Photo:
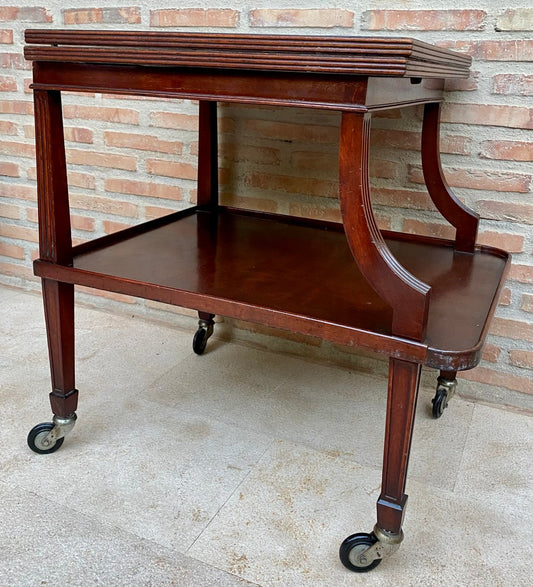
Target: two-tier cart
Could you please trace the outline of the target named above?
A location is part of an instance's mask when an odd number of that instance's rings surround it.
[[[399,547],[407,498],[404,492],[421,366],[426,365],[440,370],[433,411],[438,418],[454,390],[456,372],[476,366],[508,267],[508,253],[475,243],[479,218],[453,195],[442,175],[439,152],[439,115],[445,78],[467,78],[471,58],[408,38],[329,37],[40,30],[27,30],[25,56],[32,61],[35,109],[40,254],[33,267],[42,282],[52,378],[51,404],[54,420],[34,427],[27,439],[32,450],[41,453],[55,452],[75,423],[78,396],[74,376],[74,286],[78,284],[195,309],[201,318],[192,348],[202,354],[217,314],[319,337],[342,344],[369,349],[389,356],[390,365],[382,485],[377,507],[377,524],[370,534],[353,534],[342,543],[339,554],[344,565],[355,571],[368,571]],[[72,247],[61,101],[61,91],[105,93],[199,100],[198,201],[193,207]],[[217,102],[335,110],[341,113],[339,157],[339,194],[342,224],[219,206],[217,178]],[[371,116],[377,111],[424,104],[421,150],[424,180],[434,204],[456,231],[455,241],[378,230],[371,205],[368,165]]]

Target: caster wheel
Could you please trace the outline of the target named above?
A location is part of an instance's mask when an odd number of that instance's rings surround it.
[[[195,334],[193,340],[193,350],[197,355],[201,355],[205,350],[207,342],[208,336],[208,331],[204,328],[199,328]]]
[[[39,454],[47,454],[52,453],[59,449],[63,445],[64,438],[57,439],[54,444],[45,446],[43,441],[51,430],[55,427],[54,423],[50,422],[46,422],[37,425],[32,429],[28,435],[27,440],[28,445],[31,450]]]
[[[439,387],[434,398],[432,400],[433,405],[432,410],[433,417],[436,419],[440,418],[448,404],[448,395],[447,390]]]
[[[344,540],[339,549],[339,556],[342,564],[350,570],[356,572],[367,572],[379,565],[382,559],[379,558],[371,561],[366,561],[363,554],[367,549],[378,541],[374,534],[359,533],[350,536]]]

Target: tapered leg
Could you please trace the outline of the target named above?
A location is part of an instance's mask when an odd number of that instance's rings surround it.
[[[377,503],[377,523],[372,533],[368,534],[362,533],[354,534],[346,538],[341,545],[339,555],[342,563],[351,570],[357,572],[367,572],[376,567],[383,559],[395,553],[403,539],[402,525],[407,501],[405,493],[406,479],[411,443],[421,367],[419,364],[392,358],[390,360],[386,427],[381,495]]]
[[[419,364],[391,358],[389,369],[389,381],[382,484],[381,494],[377,503],[378,528],[391,534],[400,534],[407,500],[405,493],[406,480],[413,428],[421,367]]]
[[[74,343],[74,285],[55,281],[43,278],[42,285],[51,372],[52,388],[50,399],[53,414],[63,417],[67,417],[77,409],[78,392],[75,388]]]

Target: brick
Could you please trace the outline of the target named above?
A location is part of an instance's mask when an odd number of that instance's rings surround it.
[[[68,171],[67,175],[68,183],[69,187],[77,187],[94,190],[96,186],[95,177],[94,175],[82,172]]]
[[[145,215],[147,220],[150,220],[163,217],[172,213],[176,211],[175,209],[156,206],[145,206]]]
[[[67,164],[72,164],[94,166],[98,167],[113,168],[134,171],[137,169],[137,158],[130,156],[96,152],[74,149],[66,149]]]
[[[184,130],[197,131],[198,129],[198,116],[186,114],[166,112],[152,112],[150,116],[151,124],[153,126],[165,128]]]
[[[0,242],[0,256],[10,257],[16,259],[23,260],[25,257],[25,253],[23,248],[19,246],[8,243]]]
[[[85,106],[68,104],[64,106],[63,111],[65,119],[76,119],[78,118],[90,120],[99,120],[107,122],[139,125],[139,112],[134,110],[128,109],[103,107]]]
[[[461,187],[479,190],[490,190],[502,192],[511,192],[528,193],[530,188],[532,178],[528,175],[508,172],[495,172],[483,170],[452,168],[446,168],[444,174],[449,184],[453,187]],[[409,180],[415,183],[423,184],[424,180],[421,167],[417,165],[409,165]]]
[[[492,344],[485,344],[482,353],[482,358],[483,360],[495,363],[497,362],[501,353],[501,349],[497,346]]]
[[[159,27],[210,27],[233,28],[238,26],[240,13],[236,10],[224,9],[191,9],[172,9],[152,10],[150,13],[150,26]]]
[[[73,229],[85,231],[91,231],[91,232],[95,230],[95,222],[94,218],[72,214],[71,217],[71,225]]]
[[[485,11],[479,10],[371,10],[363,12],[361,28],[365,30],[425,30],[429,31],[444,30],[475,31],[484,30],[487,15]]]
[[[37,208],[26,208],[26,217],[28,221],[37,224],[39,220]]]
[[[485,367],[478,366],[477,368],[467,371],[461,371],[458,377],[469,380],[487,384],[494,386],[501,387],[522,393],[533,394],[533,378],[526,376],[519,376],[504,372],[500,370],[498,371]]]
[[[523,161],[533,161],[533,142],[502,140],[489,140],[481,143],[481,150],[480,154],[481,158],[492,159]]]
[[[141,134],[106,131],[104,135],[105,144],[109,146],[139,150],[178,154],[182,153],[183,146],[181,142],[160,140],[156,136]]]
[[[114,199],[99,197],[92,195],[89,196],[75,193],[70,195],[71,206],[75,209],[89,210],[98,212],[132,218],[138,217],[138,206],[135,204]]]
[[[533,204],[526,204],[519,202],[502,201],[482,200],[476,201],[476,209],[482,218],[524,223],[527,224],[533,224]]]
[[[479,235],[478,240],[479,244],[491,246],[505,250],[512,253],[519,253],[523,251],[524,237],[520,235],[504,233],[492,231],[484,231]]]
[[[190,164],[157,159],[146,159],[146,167],[147,173],[151,174],[184,179],[195,180],[197,179],[197,171],[196,167]]]
[[[480,125],[497,126],[516,128],[533,129],[533,108],[514,106],[444,103],[441,120],[445,122]]]
[[[0,68],[8,69],[27,70],[31,70],[32,66],[31,62],[27,61],[24,57],[22,53],[12,53],[2,52],[0,55]]]
[[[263,190],[274,191],[296,194],[300,194],[332,198],[338,198],[339,191],[337,181],[320,180],[315,178],[290,176],[271,174],[252,173],[245,176],[244,180],[246,185]]]
[[[236,161],[248,162],[264,165],[279,165],[280,161],[280,155],[278,150],[266,147],[231,143],[225,143],[219,146],[219,153],[222,159],[238,162]]]
[[[533,324],[531,324],[518,320],[495,317],[492,322],[490,330],[492,334],[516,340],[528,341],[533,342]]]
[[[0,263],[0,274],[18,277],[23,278],[27,280],[35,280],[32,270],[30,268],[23,264]]]
[[[533,370],[533,351],[516,349],[509,352],[509,359],[511,364],[518,367]]]
[[[12,239],[22,240],[32,242],[38,242],[38,234],[37,229],[20,226],[12,224],[0,224],[0,236],[6,237]]]
[[[7,141],[3,140],[5,141],[0,142],[0,154],[5,155],[10,155],[14,156],[30,158],[35,159],[35,146],[32,144],[28,144],[12,141]]]
[[[64,132],[65,140],[67,141],[88,144],[92,144],[94,139],[94,134],[92,130],[86,128],[74,127],[65,127]]]
[[[521,310],[522,310],[529,313],[533,313],[533,294],[524,293],[522,296],[521,305]]]
[[[289,211],[290,215],[307,218],[322,220],[339,223],[342,222],[341,213],[339,207],[329,208],[313,204],[309,204],[293,202],[289,206]]]
[[[109,234],[114,233],[125,229],[130,227],[132,225],[124,223],[115,221],[108,220],[104,220],[102,223],[105,234]]]
[[[527,265],[522,265],[513,263],[509,271],[508,278],[511,280],[515,280],[521,283],[528,284],[533,284],[533,266]]]
[[[419,132],[388,129],[373,129],[371,135],[371,147],[380,147],[409,150],[413,150],[419,152],[421,147],[421,133]],[[471,154],[471,147],[472,139],[466,136],[456,135],[442,135],[440,138],[440,149],[441,153],[446,153],[466,155]]]
[[[63,20],[65,25],[82,24],[102,23],[111,24],[139,24],[141,21],[141,12],[139,7],[127,7],[113,8],[110,7],[106,8],[70,9],[63,10]]]
[[[28,101],[16,100],[0,100],[0,113],[5,114],[16,114],[33,115],[33,102]]]
[[[300,124],[251,119],[244,122],[244,130],[248,133],[252,134],[256,137],[274,139],[282,141],[292,141],[310,143],[333,144],[337,145],[339,138],[339,131],[338,127],[307,124]]]
[[[274,213],[278,211],[278,205],[276,201],[270,199],[239,196],[232,192],[230,193],[222,193],[220,196],[220,200],[223,206],[224,205],[251,210],[257,210]]]
[[[354,24],[354,12],[340,9],[258,9],[249,11],[250,27],[298,27],[331,28],[337,27],[346,28],[352,28]]]
[[[499,301],[499,305],[504,306],[509,306],[511,303],[512,297],[512,293],[510,288],[504,288],[502,292],[501,293]]]
[[[476,71],[471,71],[469,77],[465,79],[445,79],[444,89],[448,92],[453,91],[474,91],[478,89],[479,84],[480,72]]]
[[[392,188],[372,187],[371,194],[373,204],[397,208],[404,208],[422,210],[434,210],[435,208],[427,192]]]
[[[16,199],[36,201],[36,185],[28,186],[16,184],[11,182],[7,183],[0,182],[0,193],[5,197]]]
[[[20,210],[18,206],[7,204],[0,203],[0,217],[12,219],[20,219]]]
[[[495,31],[533,31],[533,8],[520,8],[516,9],[508,9],[501,15],[496,18]]]
[[[325,175],[336,179],[338,176],[338,153],[310,151],[294,151],[291,156],[291,162],[293,167],[298,169],[307,170],[307,176],[314,177]],[[370,175],[374,177],[387,178],[389,179],[397,177],[399,166],[398,162],[373,157],[370,161]]]
[[[528,39],[526,40],[512,40],[470,41],[447,41],[435,43],[439,46],[450,49],[469,54],[477,61],[531,61],[531,56],[533,53],[533,40]]]
[[[402,230],[407,233],[449,239],[454,239],[455,235],[455,229],[451,226],[447,224],[433,223],[415,219],[403,219]]]
[[[13,44],[13,30],[11,29],[0,29],[0,44]]]
[[[0,134],[3,135],[17,135],[18,133],[18,127],[16,123],[10,121],[4,120],[0,120]]]
[[[110,178],[105,180],[105,190],[109,192],[151,197],[178,201],[183,199],[183,194],[182,190],[179,186],[138,181],[115,178]]]
[[[17,83],[15,78],[11,76],[4,76],[0,75],[0,91],[17,91]]]
[[[20,172],[19,167],[16,163],[8,162],[4,162],[0,161],[0,176],[16,177],[20,177]]]
[[[533,75],[521,74],[498,74],[492,77],[493,81],[492,93],[497,94],[514,95],[533,96]]]
[[[37,22],[43,23],[46,22],[52,22],[52,17],[46,9],[41,7],[25,7],[12,6],[8,7],[0,7],[0,21],[8,21]]]

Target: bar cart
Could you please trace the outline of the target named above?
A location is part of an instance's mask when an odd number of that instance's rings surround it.
[[[471,58],[408,38],[281,36],[233,34],[27,30],[25,56],[32,61],[35,109],[40,254],[33,266],[42,283],[52,379],[51,405],[54,421],[37,425],[28,436],[29,447],[37,453],[54,453],[75,424],[78,395],[74,377],[74,285],[81,285],[140,297],[198,310],[200,322],[192,346],[201,355],[212,332],[216,314],[280,328],[388,355],[389,376],[382,486],[377,505],[377,523],[371,533],[348,536],[339,549],[341,562],[357,573],[371,570],[400,546],[407,497],[404,492],[421,367],[426,365],[440,370],[432,413],[439,418],[454,390],[457,371],[476,367],[509,265],[509,254],[496,248],[475,245],[479,217],[457,199],[443,179],[439,151],[439,116],[445,78],[467,78]],[[194,207],[72,247],[61,103],[61,91],[106,93],[199,100],[198,202]],[[342,224],[226,207],[218,204],[217,159],[217,102],[335,110],[341,113],[339,157],[339,194]],[[372,211],[368,167],[371,116],[378,111],[424,104],[421,146],[423,173],[427,189],[438,210],[455,229],[454,241],[379,230]]]

